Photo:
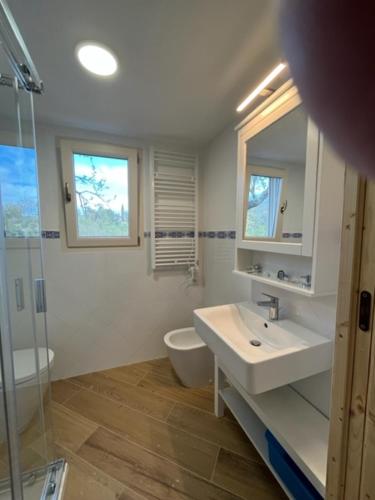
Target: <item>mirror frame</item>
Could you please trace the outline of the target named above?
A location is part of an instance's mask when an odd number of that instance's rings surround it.
[[[296,88],[291,80],[285,84],[247,117],[237,128],[238,132],[238,145],[237,194],[236,226],[236,247],[245,249],[295,255],[312,256],[313,251],[315,212],[317,189],[317,182],[319,155],[319,130],[309,117],[308,119],[305,175],[302,238],[302,242],[286,242],[260,238],[252,239],[244,238],[245,196],[248,173],[247,158],[247,141],[300,105],[302,101]]]

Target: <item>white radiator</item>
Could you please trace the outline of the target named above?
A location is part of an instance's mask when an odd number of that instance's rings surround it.
[[[198,159],[196,155],[150,149],[150,164],[152,185],[151,194],[151,245],[152,269],[158,269],[179,266],[185,266],[190,267],[198,264]]]

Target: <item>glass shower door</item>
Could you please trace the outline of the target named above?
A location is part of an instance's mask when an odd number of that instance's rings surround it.
[[[43,494],[53,499],[53,483],[49,485],[44,481],[51,470],[50,463],[54,457],[49,412],[49,369],[53,363],[53,353],[48,349],[46,330],[44,283],[42,261],[42,245],[40,221],[32,94],[25,89],[16,77],[1,46],[0,51],[0,272],[0,333],[1,355],[0,444],[0,500],[8,498],[29,500],[40,499]]]

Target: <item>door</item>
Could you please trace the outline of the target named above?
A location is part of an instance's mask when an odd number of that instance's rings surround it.
[[[356,175],[348,170],[347,179],[342,244],[340,281],[338,301],[337,329],[333,377],[332,403],[329,452],[328,457],[327,498],[331,499],[360,500],[370,500],[375,498],[375,337],[374,310],[375,282],[375,182],[362,179],[358,180]]]
[[[47,345],[44,284],[42,260],[42,246],[37,173],[37,164],[34,133],[33,96],[14,75],[12,68],[1,44],[0,51],[0,266],[1,276],[0,285],[1,375],[2,403],[0,411],[0,499],[7,498],[23,499],[40,498],[49,461],[53,458],[49,420],[49,375],[48,368],[53,359]]]

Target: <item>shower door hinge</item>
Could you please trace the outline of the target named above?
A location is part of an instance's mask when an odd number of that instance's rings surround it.
[[[35,288],[35,292],[36,312],[39,313],[45,313],[46,311],[46,305],[45,284],[45,280],[40,278],[34,280]]]

